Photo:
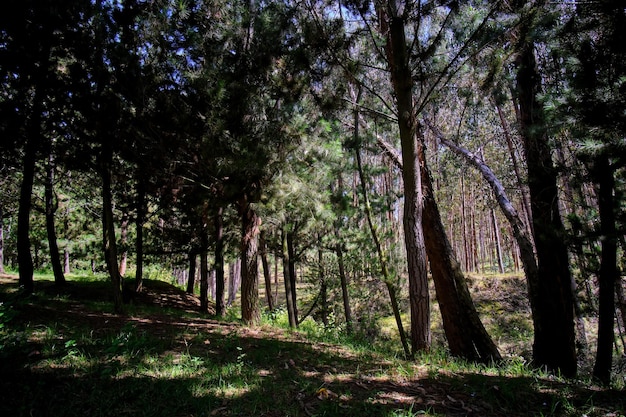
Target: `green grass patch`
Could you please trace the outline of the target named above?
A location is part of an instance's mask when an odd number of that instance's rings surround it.
[[[37,282],[35,295],[25,298],[16,297],[16,282],[4,280],[0,285],[0,415],[108,416],[114,415],[154,416],[416,416],[480,415],[501,416],[617,416],[625,414],[623,392],[595,386],[589,382],[562,380],[533,370],[522,356],[511,355],[499,366],[478,365],[454,359],[441,346],[408,362],[385,343],[397,344],[392,333],[375,343],[359,335],[347,336],[342,324],[331,319],[328,327],[306,318],[297,330],[289,330],[285,310],[264,313],[262,326],[250,329],[240,326],[236,312],[219,321],[194,312],[195,305],[169,284],[147,280],[145,296],[121,315],[112,313],[108,281],[100,277],[72,277],[66,288],[58,290],[49,282]],[[500,313],[504,306],[485,298],[480,303],[483,314]],[[379,321],[381,331],[396,325],[385,317]],[[491,325],[501,325],[504,339],[513,320],[503,326],[494,320]]]

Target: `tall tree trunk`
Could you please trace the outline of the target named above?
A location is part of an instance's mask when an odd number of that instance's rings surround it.
[[[19,273],[19,284],[22,288],[25,294],[31,294],[34,289],[34,282],[33,277],[34,269],[31,251],[31,244],[29,235],[30,231],[30,218],[32,203],[32,192],[36,160],[36,138],[33,131],[30,136],[26,140],[25,150],[23,160],[22,180],[20,188],[20,196],[18,213],[17,236],[17,249]],[[33,119],[32,124],[40,125],[40,116],[36,110],[33,115]],[[37,129],[37,137],[39,127],[32,127],[31,131]]]
[[[115,312],[121,312],[123,308],[122,289],[122,280],[118,269],[117,252],[113,211],[112,191],[111,190],[112,151],[109,145],[105,143],[102,145],[101,154],[102,199],[102,207],[103,213],[102,217],[103,227],[103,246],[107,268],[112,284],[114,306]]]
[[[245,324],[254,326],[260,323],[260,314],[258,284],[258,237],[259,233],[260,219],[252,207],[246,195],[245,196],[239,200],[239,213],[241,217],[242,225],[241,256],[242,265],[241,270],[241,307],[242,319]]]
[[[58,207],[54,200],[54,158],[52,152],[51,148],[48,160],[46,167],[45,192],[45,213],[47,237],[49,246],[50,256],[54,277],[55,285],[60,286],[64,285],[66,282],[60,258],[55,225],[55,214]]]
[[[559,213],[557,179],[556,171],[553,164],[543,109],[537,98],[541,88],[541,80],[536,65],[533,41],[526,40],[521,46],[518,55],[517,85],[520,113],[520,124],[527,162],[529,190],[538,266],[538,281],[529,285],[535,335],[533,346],[533,360],[536,365],[558,372],[567,377],[576,376],[577,364],[571,283],[571,274],[563,224]],[[526,26],[521,29],[520,39],[527,38],[530,28]]]
[[[608,157],[603,156],[598,158],[592,172],[599,187],[598,204],[600,220],[601,242],[601,259],[599,275],[599,297],[598,340],[596,356],[593,371],[594,377],[606,384],[610,384],[614,340],[615,336],[614,329],[615,301],[615,283],[619,275],[617,264],[617,234],[615,208],[615,203],[613,195],[615,186],[614,172]]]
[[[135,292],[141,292],[143,284],[143,228],[147,211],[146,204],[146,187],[144,182],[140,176],[137,180],[136,210],[137,212],[135,226],[136,230],[135,245],[136,258],[135,287]]]
[[[215,271],[216,289],[215,293],[216,315],[219,317],[223,316],[225,309],[225,300],[224,296],[225,284],[224,261],[224,244],[223,221],[223,208],[219,207],[214,219],[215,229]]]
[[[293,298],[293,294],[292,288],[293,282],[290,275],[290,263],[288,246],[287,241],[287,233],[286,226],[283,226],[281,233],[282,261],[283,259],[283,278],[285,290],[286,303],[289,323],[290,327],[294,328],[298,326],[295,305],[295,299]]]
[[[268,262],[267,253],[267,244],[265,238],[265,232],[260,232],[260,241],[261,249],[260,253],[262,264],[265,286],[266,302],[267,302],[269,311],[274,311],[274,300],[272,292],[271,273],[270,267]]]
[[[411,344],[413,352],[428,350],[431,344],[430,321],[430,305],[424,236],[422,226],[423,205],[422,188],[417,146],[418,136],[413,99],[413,79],[409,61],[405,32],[405,18],[399,15],[394,3],[390,1],[386,7],[382,6],[380,10],[381,33],[386,34],[387,40],[385,51],[391,75],[391,81],[395,95],[402,153],[402,175],[404,186],[404,221],[405,243],[408,263],[410,315],[411,319]]]

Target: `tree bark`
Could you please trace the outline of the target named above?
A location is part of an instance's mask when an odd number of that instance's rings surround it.
[[[206,229],[206,223],[204,218],[201,238],[200,267],[200,313],[208,313],[209,302],[208,298],[209,284],[208,257],[208,232]]]
[[[447,237],[434,196],[430,174],[424,162],[420,167],[423,180],[424,209],[423,226],[426,248],[441,314],[445,333],[448,340],[450,350],[453,355],[472,360],[484,362],[499,361],[501,357],[495,344],[484,328],[474,305],[464,276]],[[402,161],[396,156],[391,159],[398,168],[402,170]],[[420,161],[426,161],[423,149],[423,141],[420,141]],[[379,139],[379,146],[391,150],[390,146]],[[387,152],[392,157],[396,152]]]
[[[287,231],[286,240],[288,256],[288,260],[289,278],[291,282],[290,288],[293,307],[294,321],[295,319],[296,327],[300,322],[299,317],[299,313],[297,303],[297,273],[295,259],[294,236],[297,225],[292,225],[294,227]]]
[[[33,186],[36,160],[36,139],[35,135],[39,136],[38,127],[31,127],[32,131],[26,141],[25,150],[23,160],[22,180],[20,188],[20,196],[18,213],[17,236],[17,249],[19,272],[19,284],[26,295],[32,294],[34,287],[34,282],[33,278],[34,268],[31,251],[30,232],[30,217],[32,205],[32,190]],[[40,125],[40,116],[38,111],[34,111],[32,124]],[[37,128],[37,133],[33,132]]]
[[[451,353],[469,360],[484,362],[501,361],[501,356],[497,347],[483,326],[470,294],[465,278],[455,257],[445,231],[434,195],[431,177],[427,167],[423,140],[419,141],[420,165],[424,198],[424,211],[423,222],[426,251],[429,260],[445,331]]]
[[[287,233],[286,226],[283,226],[281,233],[281,240],[283,267],[283,278],[285,290],[286,303],[289,323],[290,327],[294,328],[298,326],[295,305],[295,299],[293,298],[292,283],[293,282],[290,275],[290,263],[288,246],[287,241]]]
[[[502,212],[508,221],[512,229],[514,237],[520,251],[520,255],[527,282],[529,292],[529,296],[532,304],[532,299],[530,286],[535,284],[539,280],[537,264],[534,252],[534,246],[531,238],[526,232],[526,228],[517,211],[509,199],[506,192],[505,188],[497,178],[495,174],[483,160],[473,153],[449,140],[433,125],[427,124],[430,130],[436,135],[441,143],[463,158],[480,172],[491,188],[498,204]]]
[[[224,242],[223,219],[223,208],[219,207],[214,219],[215,227],[215,278],[216,282],[215,285],[216,289],[215,293],[216,315],[219,317],[223,316],[225,312],[225,301],[224,296],[225,284],[224,261]]]
[[[577,371],[577,361],[573,312],[573,299],[571,291],[571,275],[564,229],[559,211],[559,201],[556,171],[552,161],[543,108],[537,97],[541,89],[541,81],[536,65],[532,41],[525,41],[518,52],[517,89],[520,113],[520,124],[527,162],[529,191],[537,256],[538,272],[537,282],[530,283],[529,287],[535,334],[533,346],[533,358],[536,365],[569,377],[575,376]],[[519,36],[523,39],[528,36],[529,27],[523,27]]]
[[[188,272],[188,276],[186,290],[186,294],[194,294],[195,286],[195,278],[197,267],[197,256],[198,254],[196,250],[192,248],[188,254],[189,267]]]
[[[241,272],[241,307],[242,319],[245,324],[253,326],[260,323],[260,314],[258,284],[258,242],[259,228],[261,221],[249,202],[247,197],[243,196],[239,202],[239,212],[241,217],[242,223],[241,258],[242,265]]]
[[[382,279],[387,288],[392,309],[403,348],[406,356],[410,357],[411,353],[405,332],[397,299],[397,292],[387,267],[387,256],[384,252],[376,229],[373,222],[372,217],[371,208],[367,191],[367,187],[363,170],[360,150],[359,123],[358,107],[355,108],[354,125],[355,153],[357,164],[357,169],[361,185],[361,191],[363,195],[363,202],[367,221],[373,241],[374,241],[381,270]],[[360,89],[355,102],[358,104],[360,95]]]
[[[261,249],[260,253],[262,264],[264,278],[266,299],[268,306],[269,311],[274,311],[274,300],[272,292],[271,273],[268,261],[267,254],[267,244],[265,238],[265,232],[260,232],[260,241]]]
[[[334,232],[337,242],[335,246],[335,253],[337,257],[339,277],[340,277],[340,282],[342,293],[342,297],[344,310],[344,314],[346,322],[346,332],[351,335],[353,331],[353,322],[348,287],[348,282],[345,269],[342,244],[340,240],[339,226],[335,224]]]
[[[399,15],[393,2],[389,2],[388,7],[381,7],[381,33],[386,34],[387,40],[385,51],[391,75],[391,81],[395,95],[402,153],[402,175],[404,186],[404,227],[409,279],[409,297],[411,324],[411,345],[413,352],[429,350],[431,342],[430,323],[430,305],[424,236],[422,226],[423,204],[422,188],[417,146],[418,141],[415,110],[413,100],[413,79],[409,61],[405,32],[405,18]]]
[[[122,214],[122,218],[120,224],[120,242],[122,246],[122,250],[120,256],[119,267],[120,275],[123,277],[126,273],[128,257],[128,251],[127,247],[128,241],[128,234],[129,216],[126,211]]]
[[[615,180],[609,157],[603,156],[598,158],[592,172],[599,187],[598,202],[600,221],[601,243],[601,255],[599,277],[599,297],[598,338],[597,350],[593,372],[593,376],[606,385],[610,384],[614,340],[615,336],[614,329],[615,301],[615,283],[619,275],[617,264],[617,233],[614,196]]]
[[[0,274],[4,274],[5,273],[4,262],[4,214],[2,205],[0,203]]]
[[[63,286],[66,282],[60,257],[55,226],[55,214],[58,207],[54,200],[54,192],[53,188],[54,180],[54,159],[51,149],[46,167],[45,192],[45,213],[47,237],[49,246],[50,256],[53,271],[55,286]]]
[[[138,175],[137,184],[136,209],[137,212],[135,224],[136,231],[135,244],[136,259],[135,261],[136,265],[135,280],[135,292],[137,293],[141,292],[143,285],[143,230],[146,214],[146,189],[144,181]]]
[[[121,312],[123,308],[122,289],[122,280],[118,269],[117,252],[117,247],[115,233],[111,184],[111,179],[112,151],[109,145],[105,143],[101,145],[101,166],[102,188],[102,206],[103,214],[102,218],[103,226],[103,246],[107,268],[112,284],[114,306],[115,312]]]

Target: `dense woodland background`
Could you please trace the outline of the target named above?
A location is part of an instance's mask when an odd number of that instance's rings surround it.
[[[34,292],[34,271],[51,269],[59,287],[71,271],[107,271],[113,285],[110,291],[117,312],[142,289],[142,279],[166,275],[200,296],[200,310],[222,315],[237,296],[243,322],[253,326],[260,318],[259,284],[265,287],[264,309],[280,307],[272,296],[281,284],[290,324],[295,327],[306,315],[347,332],[372,334],[378,317],[394,315],[406,355],[431,349],[431,305],[438,302],[449,353],[477,362],[498,361],[503,357],[482,324],[468,290],[469,276],[512,273],[525,274],[534,330],[533,364],[572,377],[587,343],[582,317],[598,317],[594,377],[610,383],[614,356],[623,355],[626,306],[623,281],[626,213],[626,10],[621,1],[326,1],[64,0],[49,2],[22,0],[0,16],[0,269],[18,272],[24,295]]]

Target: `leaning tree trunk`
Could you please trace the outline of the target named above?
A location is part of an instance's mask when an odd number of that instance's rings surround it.
[[[260,314],[258,284],[258,237],[259,233],[260,219],[252,207],[246,195],[245,196],[239,200],[239,213],[241,217],[242,225],[241,256],[241,310],[243,322],[247,325],[256,325],[260,323]]]
[[[571,290],[571,275],[564,228],[559,211],[559,201],[556,171],[553,164],[543,109],[537,98],[541,88],[541,81],[536,64],[532,41],[525,41],[518,53],[517,94],[519,101],[521,134],[524,142],[528,175],[528,181],[537,257],[538,271],[537,283],[530,283],[529,287],[534,327],[533,360],[536,365],[569,377],[575,376],[577,371],[577,358],[575,344],[575,335],[573,298]],[[522,39],[528,35],[529,27],[524,27],[520,36]]]
[[[428,126],[437,137],[440,143],[450,148],[453,152],[462,157],[471,165],[478,169],[491,188],[494,193],[495,199],[512,229],[514,237],[518,246],[523,269],[525,273],[531,303],[531,308],[534,299],[530,294],[534,294],[537,290],[534,286],[532,290],[530,285],[535,285],[538,281],[538,271],[537,262],[535,257],[533,241],[526,231],[527,230],[517,211],[508,198],[505,188],[498,179],[495,174],[485,162],[475,154],[447,139],[435,126],[428,124]]]
[[[483,362],[499,361],[501,357],[496,346],[484,328],[471,298],[464,275],[454,253],[446,234],[434,196],[430,174],[425,164],[425,156],[423,152],[423,142],[420,140],[420,160],[424,162],[420,165],[422,172],[424,196],[424,210],[423,225],[427,252],[443,323],[444,329],[451,353],[456,356]],[[403,168],[402,162],[392,147],[379,138],[377,143],[391,159],[399,169]]]
[[[598,277],[599,281],[599,293],[598,342],[595,362],[593,370],[593,376],[605,384],[609,384],[611,379],[611,373],[614,337],[615,293],[615,283],[619,275],[617,264],[617,235],[615,209],[615,204],[613,194],[615,186],[614,173],[608,157],[604,156],[599,158],[592,170],[592,174],[599,186],[598,201],[601,237],[601,254],[600,269]]]
[[[501,357],[497,347],[483,326],[468,289],[466,280],[456,259],[444,228],[434,194],[431,177],[426,162],[423,140],[420,140],[420,165],[424,198],[424,211],[423,222],[426,251],[430,264],[445,331],[451,353],[456,356],[464,357],[468,359],[483,362],[500,361]]]

